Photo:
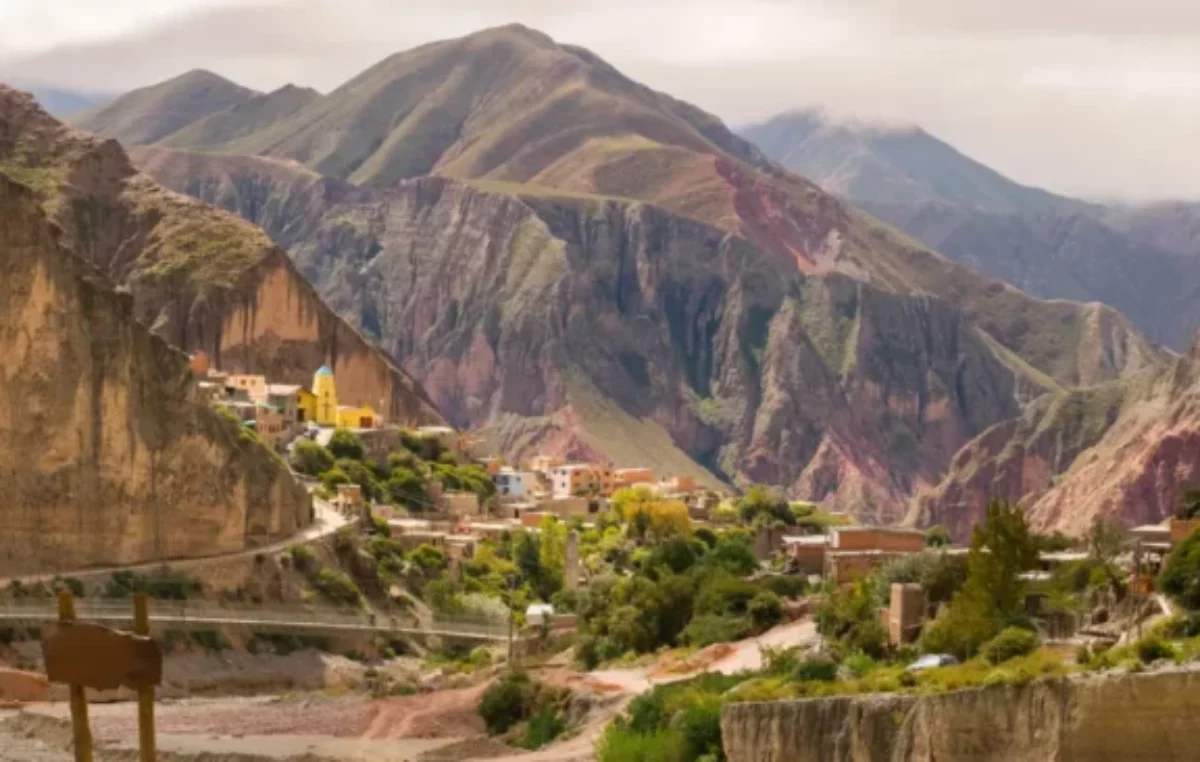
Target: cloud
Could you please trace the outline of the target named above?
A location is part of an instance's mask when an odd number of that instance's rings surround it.
[[[1200,196],[1200,157],[1189,148],[1200,127],[1200,3],[1159,0],[849,0],[433,0],[185,0],[184,10],[94,32],[91,39],[79,39],[79,29],[60,30],[50,20],[40,49],[0,59],[0,78],[108,91],[146,85],[195,68],[207,68],[254,88],[271,89],[288,81],[329,90],[388,55],[423,43],[517,20],[564,41],[586,46],[642,82],[693,102],[735,124],[745,124],[785,110],[813,106],[871,119],[918,124],[1020,181],[1075,194],[1135,197]],[[134,18],[148,0],[109,0],[120,18]],[[53,10],[86,0],[40,0],[40,7]]]

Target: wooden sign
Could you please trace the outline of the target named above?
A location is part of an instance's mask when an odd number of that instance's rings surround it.
[[[43,652],[49,679],[54,682],[68,683],[69,689],[75,762],[93,762],[93,745],[88,719],[86,688],[113,689],[124,685],[138,690],[139,761],[152,762],[156,759],[156,743],[154,725],[154,704],[155,686],[161,682],[162,658],[156,642],[149,638],[148,598],[143,592],[134,595],[134,624],[136,635],[77,621],[73,596],[68,589],[59,592],[59,622],[43,633]]]
[[[67,621],[48,626],[43,634],[43,650],[47,674],[51,682],[79,685],[98,690],[111,690],[122,686],[134,689],[162,684],[162,656],[156,642],[148,637],[118,631],[95,624]]]

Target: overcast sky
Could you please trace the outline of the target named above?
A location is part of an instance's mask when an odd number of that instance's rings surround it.
[[[843,114],[922,126],[1019,181],[1073,194],[1129,198],[1200,197],[1200,3],[1196,0],[0,0],[0,78],[28,85],[45,84],[77,89],[118,91],[159,81],[193,68],[207,68],[249,86],[267,90],[289,82],[329,90],[383,57],[414,45],[516,20],[562,40],[587,46],[638,80],[709,109],[736,127],[796,107],[823,106]]]

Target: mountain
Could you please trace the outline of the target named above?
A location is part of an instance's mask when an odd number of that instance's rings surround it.
[[[832,120],[819,112],[809,111],[786,115],[744,130],[768,155],[959,262],[1040,297],[1104,302],[1130,317],[1149,337],[1179,350],[1187,347],[1200,322],[1200,266],[1163,250],[1152,238],[1130,234],[1107,208],[1020,185],[973,160],[920,129],[887,127]]]
[[[1119,205],[1110,207],[1105,214],[1105,221],[1139,243],[1173,255],[1191,264],[1200,263],[1200,202],[1162,202],[1142,205]]]
[[[115,138],[129,145],[155,142],[200,119],[253,98],[259,94],[207,71],[194,70],[157,85],[128,93],[109,103],[101,104],[74,115],[70,123],[84,130]]]
[[[35,189],[49,218],[60,228],[62,244],[92,264],[112,282],[132,295],[133,316],[172,344],[188,352],[203,350],[225,371],[264,373],[284,383],[308,383],[315,368],[328,363],[337,372],[340,396],[349,404],[371,404],[393,420],[424,423],[442,420],[422,389],[385,355],[329,310],[284,253],[261,231],[242,220],[166,190],[138,172],[118,144],[69,130],[40,109],[30,96],[0,85],[0,173]]]
[[[111,100],[113,96],[105,94],[70,90],[48,87],[38,87],[30,89],[31,93],[42,107],[55,118],[62,119],[68,118],[98,104]]]
[[[102,273],[60,245],[59,234],[46,218],[33,191],[0,173],[0,355],[0,459],[6,497],[0,507],[0,575],[30,574],[234,552],[289,536],[312,521],[310,499],[279,458],[199,399],[184,355],[150,333],[135,317],[131,297],[116,291]]]
[[[823,188],[844,198],[875,204],[938,204],[967,207],[995,215],[1009,215],[1052,208],[1062,211],[1084,211],[1088,204],[1015,183],[999,173],[970,158],[916,126],[900,127],[849,120],[837,120],[816,109],[785,114],[742,130],[742,134],[773,159],[819,183]]]
[[[179,148],[172,139],[134,150],[138,164],[167,186],[235,212],[266,230],[340,314],[403,361],[453,423],[482,430],[511,457],[545,449],[736,482],[766,481],[878,522],[902,518],[913,495],[940,482],[958,448],[995,425],[1019,416],[1023,403],[1044,393],[1115,380],[1171,362],[1120,314],[1102,305],[1040,301],[947,260],[776,165],[709,114],[631,81],[591,53],[522,27],[504,27],[398,54],[274,124],[231,141]]]
[[[196,145],[218,145],[233,141],[267,127],[301,110],[321,97],[316,90],[288,85],[270,93],[257,95],[246,100],[240,100],[225,109],[211,113],[160,140],[161,145],[187,148]]]

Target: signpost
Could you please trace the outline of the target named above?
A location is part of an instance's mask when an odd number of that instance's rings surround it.
[[[155,759],[154,687],[162,682],[162,657],[157,644],[149,635],[148,603],[145,594],[139,593],[134,598],[134,633],[121,632],[102,626],[76,621],[74,599],[69,590],[59,592],[59,622],[47,628],[42,640],[47,676],[50,681],[68,684],[76,762],[93,762],[92,739],[89,723],[85,689],[111,690],[122,686],[137,690],[140,761],[151,762]]]

